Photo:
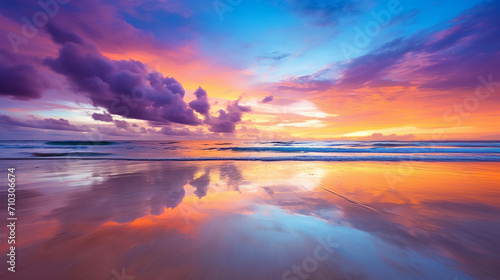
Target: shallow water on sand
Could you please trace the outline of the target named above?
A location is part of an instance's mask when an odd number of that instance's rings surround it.
[[[0,279],[133,279],[202,279],[207,280],[260,279],[496,279],[500,272],[500,241],[497,236],[500,231],[500,163],[462,162],[449,163],[431,162],[290,162],[220,161],[201,162],[137,161],[18,160],[12,162],[0,161],[1,171],[15,166],[17,185],[17,262],[15,274],[7,271],[6,260],[8,245],[3,237],[0,244],[2,268]],[[1,192],[0,212],[6,213],[7,195],[5,187]]]

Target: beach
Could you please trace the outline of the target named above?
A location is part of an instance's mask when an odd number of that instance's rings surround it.
[[[20,0],[2,2],[0,9],[0,113],[0,280],[500,280],[500,1],[388,1],[312,0],[261,1],[225,0],[114,0],[110,1]]]
[[[173,161],[73,160],[53,158],[49,160],[0,160],[2,170],[15,167],[17,207],[16,274],[3,269],[0,273],[2,279],[90,279],[350,279],[493,279],[500,274],[498,264],[500,260],[498,233],[500,229],[500,187],[498,173],[500,162],[401,162],[245,161]],[[8,244],[4,241],[0,245],[4,267],[7,260]],[[0,211],[6,214],[6,203],[2,203]],[[2,189],[2,200],[6,202],[7,192]]]

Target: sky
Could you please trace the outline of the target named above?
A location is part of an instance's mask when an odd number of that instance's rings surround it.
[[[199,140],[238,139],[277,140],[499,140],[500,134],[500,1],[390,0],[386,1],[294,0],[149,0],[97,1],[51,0],[31,1],[21,0],[0,3],[0,73],[0,139],[30,140],[63,139],[176,139]]]

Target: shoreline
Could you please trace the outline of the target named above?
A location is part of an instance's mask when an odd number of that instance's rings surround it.
[[[413,157],[382,157],[372,158],[366,157],[362,158],[356,157],[334,157],[322,156],[300,157],[222,157],[176,158],[103,158],[99,157],[93,158],[80,158],[71,156],[66,158],[60,157],[43,157],[21,158],[0,158],[0,161],[4,161],[13,160],[17,161],[24,160],[64,160],[77,161],[81,160],[92,161],[100,161],[104,160],[113,161],[182,161],[190,162],[217,161],[257,161],[270,162],[274,161],[321,162],[500,162],[500,157],[491,158],[485,157],[469,157],[471,158],[463,157],[459,158],[455,157],[429,157],[425,158]]]

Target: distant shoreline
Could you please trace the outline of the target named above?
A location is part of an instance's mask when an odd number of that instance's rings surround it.
[[[349,156],[343,157],[314,156],[298,157],[291,157],[196,157],[174,158],[125,158],[83,157],[81,158],[70,156],[68,157],[38,157],[16,158],[0,158],[0,161],[16,160],[50,160],[73,161],[85,160],[88,161],[176,161],[178,162],[183,161],[185,162],[192,161],[256,161],[271,162],[284,161],[337,162],[397,162],[406,161],[429,162],[500,162],[500,156],[490,157],[451,157],[447,156],[415,157],[403,156],[405,157],[353,157]]]

